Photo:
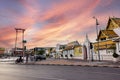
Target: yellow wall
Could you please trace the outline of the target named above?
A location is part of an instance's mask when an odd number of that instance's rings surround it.
[[[74,50],[74,56],[76,57],[81,55],[82,53],[82,47],[75,47]]]
[[[109,40],[105,41],[99,42],[99,49],[106,49],[115,48],[115,42],[112,41],[112,40]],[[98,43],[93,43],[94,49],[94,51],[97,51],[98,49]]]

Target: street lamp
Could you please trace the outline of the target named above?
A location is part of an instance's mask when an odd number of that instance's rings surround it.
[[[100,62],[100,56],[99,47],[99,43],[98,34],[99,36],[98,31],[98,25],[99,25],[98,21],[96,17],[92,17],[96,20],[96,30],[97,38],[98,40],[97,41],[98,45],[97,43],[98,47],[97,45],[98,51],[98,58]]]

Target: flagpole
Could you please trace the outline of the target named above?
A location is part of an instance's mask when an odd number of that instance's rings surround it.
[[[99,36],[98,29],[98,25],[99,25],[98,21],[96,17],[92,17],[96,20],[96,31],[97,37],[97,41],[98,45],[97,43],[98,47],[97,45],[98,51],[98,59],[100,62],[100,56],[99,47],[99,43],[98,34]]]

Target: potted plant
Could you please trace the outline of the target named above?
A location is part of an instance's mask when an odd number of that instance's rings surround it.
[[[113,55],[113,60],[114,62],[118,62],[119,60],[119,55],[118,54],[114,52]]]
[[[114,58],[118,58],[119,56],[117,53],[113,53],[113,56]]]

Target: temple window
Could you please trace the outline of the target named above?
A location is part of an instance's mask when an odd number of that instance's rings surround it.
[[[101,41],[106,40],[106,38],[101,38]]]

